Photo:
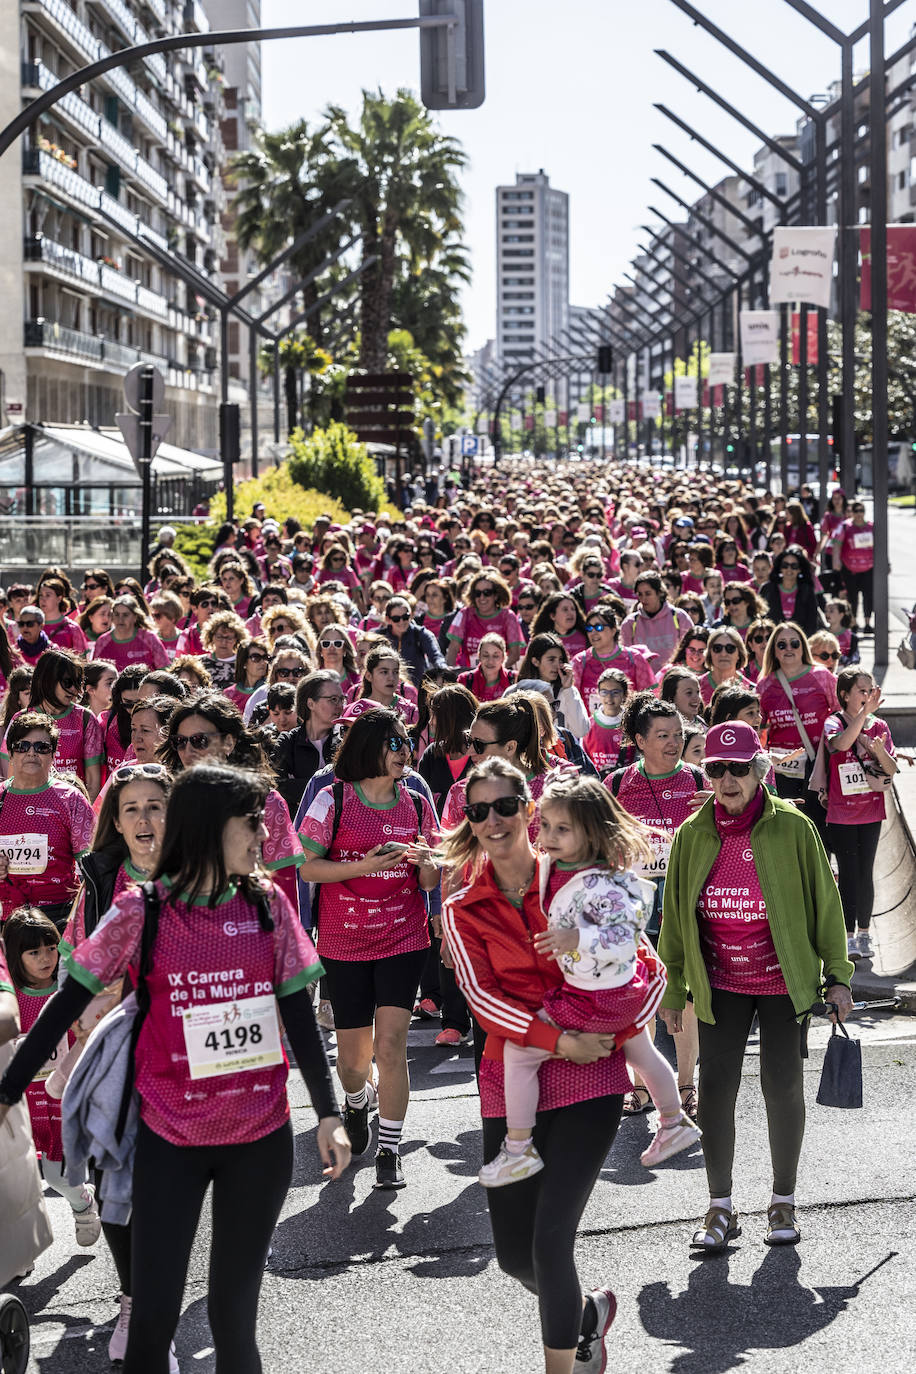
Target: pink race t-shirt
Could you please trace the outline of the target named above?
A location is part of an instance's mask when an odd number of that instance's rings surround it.
[[[816,749],[827,716],[838,708],[835,677],[827,668],[810,667],[789,682],[797,711],[812,744]],[[776,676],[770,675],[760,679],[757,685],[764,724],[769,728],[768,742],[770,747],[792,750],[797,749],[802,743],[794,718],[791,703]]]
[[[870,570],[874,564],[874,544],[873,525],[866,521],[861,527],[854,524],[852,520],[848,520],[841,526],[837,536],[840,542],[840,557],[843,567],[854,574]]]
[[[790,592],[780,588],[780,598],[782,617],[784,621],[789,621],[793,620],[797,598],[797,589]]]
[[[594,716],[588,734],[580,741],[585,752],[602,775],[615,768],[622,744],[623,734],[621,725],[604,725],[600,717]]]
[[[665,830],[671,835],[692,813],[689,803],[698,790],[693,774],[689,766],[681,762],[673,773],[648,779],[641,762],[631,765],[624,771],[616,800],[634,817],[651,828]],[[604,782],[611,789],[610,778]]]
[[[111,631],[103,635],[95,642],[92,658],[107,660],[114,663],[119,673],[132,664],[145,664],[152,670],[168,667],[169,659],[165,647],[155,634],[138,626],[130,639],[122,641],[114,638]]]
[[[754,863],[749,834],[743,832],[722,836],[722,846],[698,899],[699,930],[701,947],[711,987],[724,991],[749,995],[785,995],[787,991],[773,942],[764,899]]]
[[[80,656],[87,654],[88,644],[87,637],[79,625],[71,619],[65,617],[55,621],[44,621],[44,631],[55,647],[68,650]]]
[[[136,1079],[141,1118],[151,1130],[176,1146],[229,1145],[255,1141],[284,1125],[290,1114],[286,1092],[288,1065],[281,1048],[278,1062],[206,1076],[191,1077],[184,1013],[205,1007],[213,1008],[229,1030],[240,1020],[239,1004],[251,998],[284,997],[305,988],[324,973],[313,946],[286,898],[275,888],[270,893],[274,931],[262,931],[256,908],[232,885],[213,908],[202,902],[190,906],[171,895],[168,884],[159,884],[162,903],[149,977],[150,1009],[140,1032],[136,1054]],[[96,995],[130,968],[136,976],[145,910],[142,892],[126,888],[90,937],[65,957],[67,973]]]
[[[294,910],[298,912],[298,896],[296,870],[306,859],[286,803],[280,793],[271,788],[265,800],[264,823],[269,835],[262,845],[262,858],[264,866],[287,897]]]
[[[392,856],[391,867],[372,874],[321,885],[319,933],[319,951],[322,957],[351,961],[380,959],[429,947],[427,908],[419,885],[417,867]],[[339,826],[331,844],[334,814],[333,788],[327,787],[318,794],[305,814],[299,836],[307,854],[342,863],[359,861],[373,847],[387,842],[412,843],[418,838],[418,818],[411,792],[395,783],[396,797],[391,805],[372,805],[366,799],[359,784],[344,783]],[[439,823],[427,800],[420,797],[422,821],[419,832],[430,844],[434,843]]]
[[[601,705],[598,694],[598,680],[603,672],[612,667],[623,671],[633,689],[640,690],[653,687],[656,683],[646,655],[634,650],[618,648],[607,658],[600,657],[593,648],[589,648],[575,656],[572,661],[574,682],[590,714],[594,715]]]
[[[462,607],[454,617],[447,633],[448,641],[457,641],[461,645],[458,657],[459,667],[476,668],[480,641],[485,634],[494,632],[501,635],[510,650],[513,646],[524,647],[524,636],[518,616],[506,607],[489,617],[480,617],[473,608]]]
[[[97,718],[86,708],[78,705],[69,708],[63,714],[52,716],[58,728],[59,738],[54,757],[54,767],[61,775],[74,774],[84,781],[86,774],[86,765],[101,763],[103,754],[102,730]],[[8,730],[0,749],[0,757],[9,762]],[[11,723],[23,712],[18,712],[11,719]]]
[[[95,826],[95,814],[83,794],[64,780],[54,778],[42,787],[18,790],[9,782],[3,786],[0,813],[0,846],[10,857],[11,867],[8,881],[0,885],[0,899],[4,920],[18,904],[55,905],[73,899],[79,883],[75,859],[89,850]]]
[[[176,647],[176,656],[182,656],[187,654],[201,657],[205,652],[198,626],[195,624],[181,632]]]
[[[868,786],[863,769],[863,759],[868,761],[872,769],[877,769],[877,763],[868,757],[864,749],[857,751],[855,744],[851,749],[834,751],[827,754],[829,769],[828,805],[826,818],[828,823],[847,825],[865,824],[884,821],[886,796],[884,791],[874,791]],[[881,739],[888,753],[893,756],[895,752],[889,729],[884,720],[869,715],[859,735],[860,739]],[[828,717],[823,726],[824,739],[828,740],[844,732],[850,722],[844,717],[837,713]]]

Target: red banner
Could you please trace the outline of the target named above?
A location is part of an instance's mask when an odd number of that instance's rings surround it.
[[[701,401],[701,406],[704,408],[708,408],[710,404],[710,390],[708,380],[704,379],[703,383]]]
[[[524,420],[524,428],[529,431],[534,429],[534,415],[525,415]]]
[[[665,391],[665,414],[668,416],[674,416],[674,400],[672,391]]]
[[[713,386],[712,393],[712,405],[715,407],[721,407],[724,403],[724,384]]]
[[[808,313],[807,320],[807,365],[816,366],[818,362],[818,311],[815,309]],[[792,354],[791,361],[794,366],[798,366],[800,362],[800,312],[793,312],[791,319],[792,340],[791,349]]]
[[[558,412],[558,427],[566,427],[568,423],[568,411],[564,410]]]
[[[916,225],[892,225],[887,228],[887,261],[888,309],[916,314]],[[860,247],[862,259],[860,294],[860,305],[863,310],[871,310],[871,257],[870,228],[862,228],[860,232]]]
[[[596,405],[593,412],[595,418],[598,423],[604,423],[604,405]]]
[[[757,364],[752,367],[744,369],[744,375],[745,381],[748,387],[756,386],[761,387],[765,385],[765,366],[762,364]],[[815,357],[814,361],[816,362],[816,331],[815,334]]]

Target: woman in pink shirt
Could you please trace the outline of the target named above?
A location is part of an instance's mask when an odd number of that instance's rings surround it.
[[[69,617],[71,605],[62,582],[50,577],[41,583],[37,596],[37,603],[45,616],[44,631],[52,642],[60,648],[70,650],[80,655],[85,655],[87,651],[87,639],[78,623]]]
[[[319,1120],[318,1147],[328,1176],[337,1179],[351,1158],[307,989],[323,973],[314,949],[283,894],[254,876],[260,860],[266,785],[254,772],[205,764],[179,777],[169,799],[162,852],[149,900],[132,887],[120,895],[100,926],[66,958],[67,982],[50,1002],[4,1077],[0,1100],[14,1103],[64,1032],[98,993],[130,970],[139,987],[140,1027],[132,1063],[139,1104],[131,1215],[133,1300],[124,1368],[167,1368],[169,1344],[178,1319],[192,1243],[209,1183],[213,1183],[213,1237],[208,1284],[212,1335],[218,1362],[253,1370],[260,1367],[255,1331],[259,1290],[272,1236],[292,1175],[293,1140],[286,1086],[288,1067],[281,1040],[280,1017]],[[219,1245],[217,1238],[230,1232],[233,1245]]]
[[[120,671],[135,664],[141,664],[150,669],[166,668],[169,662],[168,653],[156,634],[146,612],[142,611],[130,595],[121,595],[115,599],[112,609],[112,630],[99,638],[93,648],[93,657],[112,661]]]
[[[858,605],[860,593],[862,598],[865,625],[861,632],[870,634],[873,607],[874,547],[873,523],[865,521],[865,506],[857,499],[852,506],[852,518],[843,523],[837,534],[835,545],[839,555],[840,577],[845,587],[846,597],[852,608],[854,621],[858,616]]]

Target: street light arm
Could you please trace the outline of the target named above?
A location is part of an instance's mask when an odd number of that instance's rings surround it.
[[[772,138],[734,107],[703,81],[665,50],[655,50],[658,56],[681,75],[700,92],[704,94],[722,109],[747,129],[766,146],[801,175],[803,164]]]
[[[376,262],[378,256],[373,254],[364,260],[346,277],[317,299],[312,305],[295,316],[282,330],[278,331],[274,337],[278,341],[312,316],[325,304],[353,281],[357,279],[371,266]]]
[[[712,250],[693,235],[689,233],[684,225],[676,224],[656,208],[649,206],[652,211],[682,239],[702,254],[726,276],[735,277],[736,273],[734,268],[720,259]],[[706,274],[689,259],[682,254],[660,234],[655,233],[647,224],[639,226],[651,235],[653,242],[657,241],[677,260],[684,263],[691,273],[696,273],[715,291],[719,291],[720,283],[714,278]],[[664,267],[657,254],[649,254]]]
[[[847,35],[833,24],[806,0],[786,0],[786,3],[819,29],[836,43],[843,46],[847,41]]]
[[[734,40],[686,0],[670,0],[673,4],[691,19],[695,25],[702,28],[793,104],[807,115],[809,119],[815,118],[818,112],[812,105],[743,48]]]
[[[312,284],[335,263],[361,239],[363,234],[359,233],[326,258],[323,262],[295,284],[281,297],[272,303],[256,320],[260,324],[299,293],[304,288]]]

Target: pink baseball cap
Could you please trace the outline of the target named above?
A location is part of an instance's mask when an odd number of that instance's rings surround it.
[[[357,719],[363,714],[373,709],[384,709],[382,703],[370,698],[359,698],[346,707],[341,716],[335,719],[334,724],[350,723]]]
[[[712,728],[706,736],[705,749],[705,762],[748,762],[762,751],[761,742],[754,728],[745,722],[734,721],[723,723]]]

